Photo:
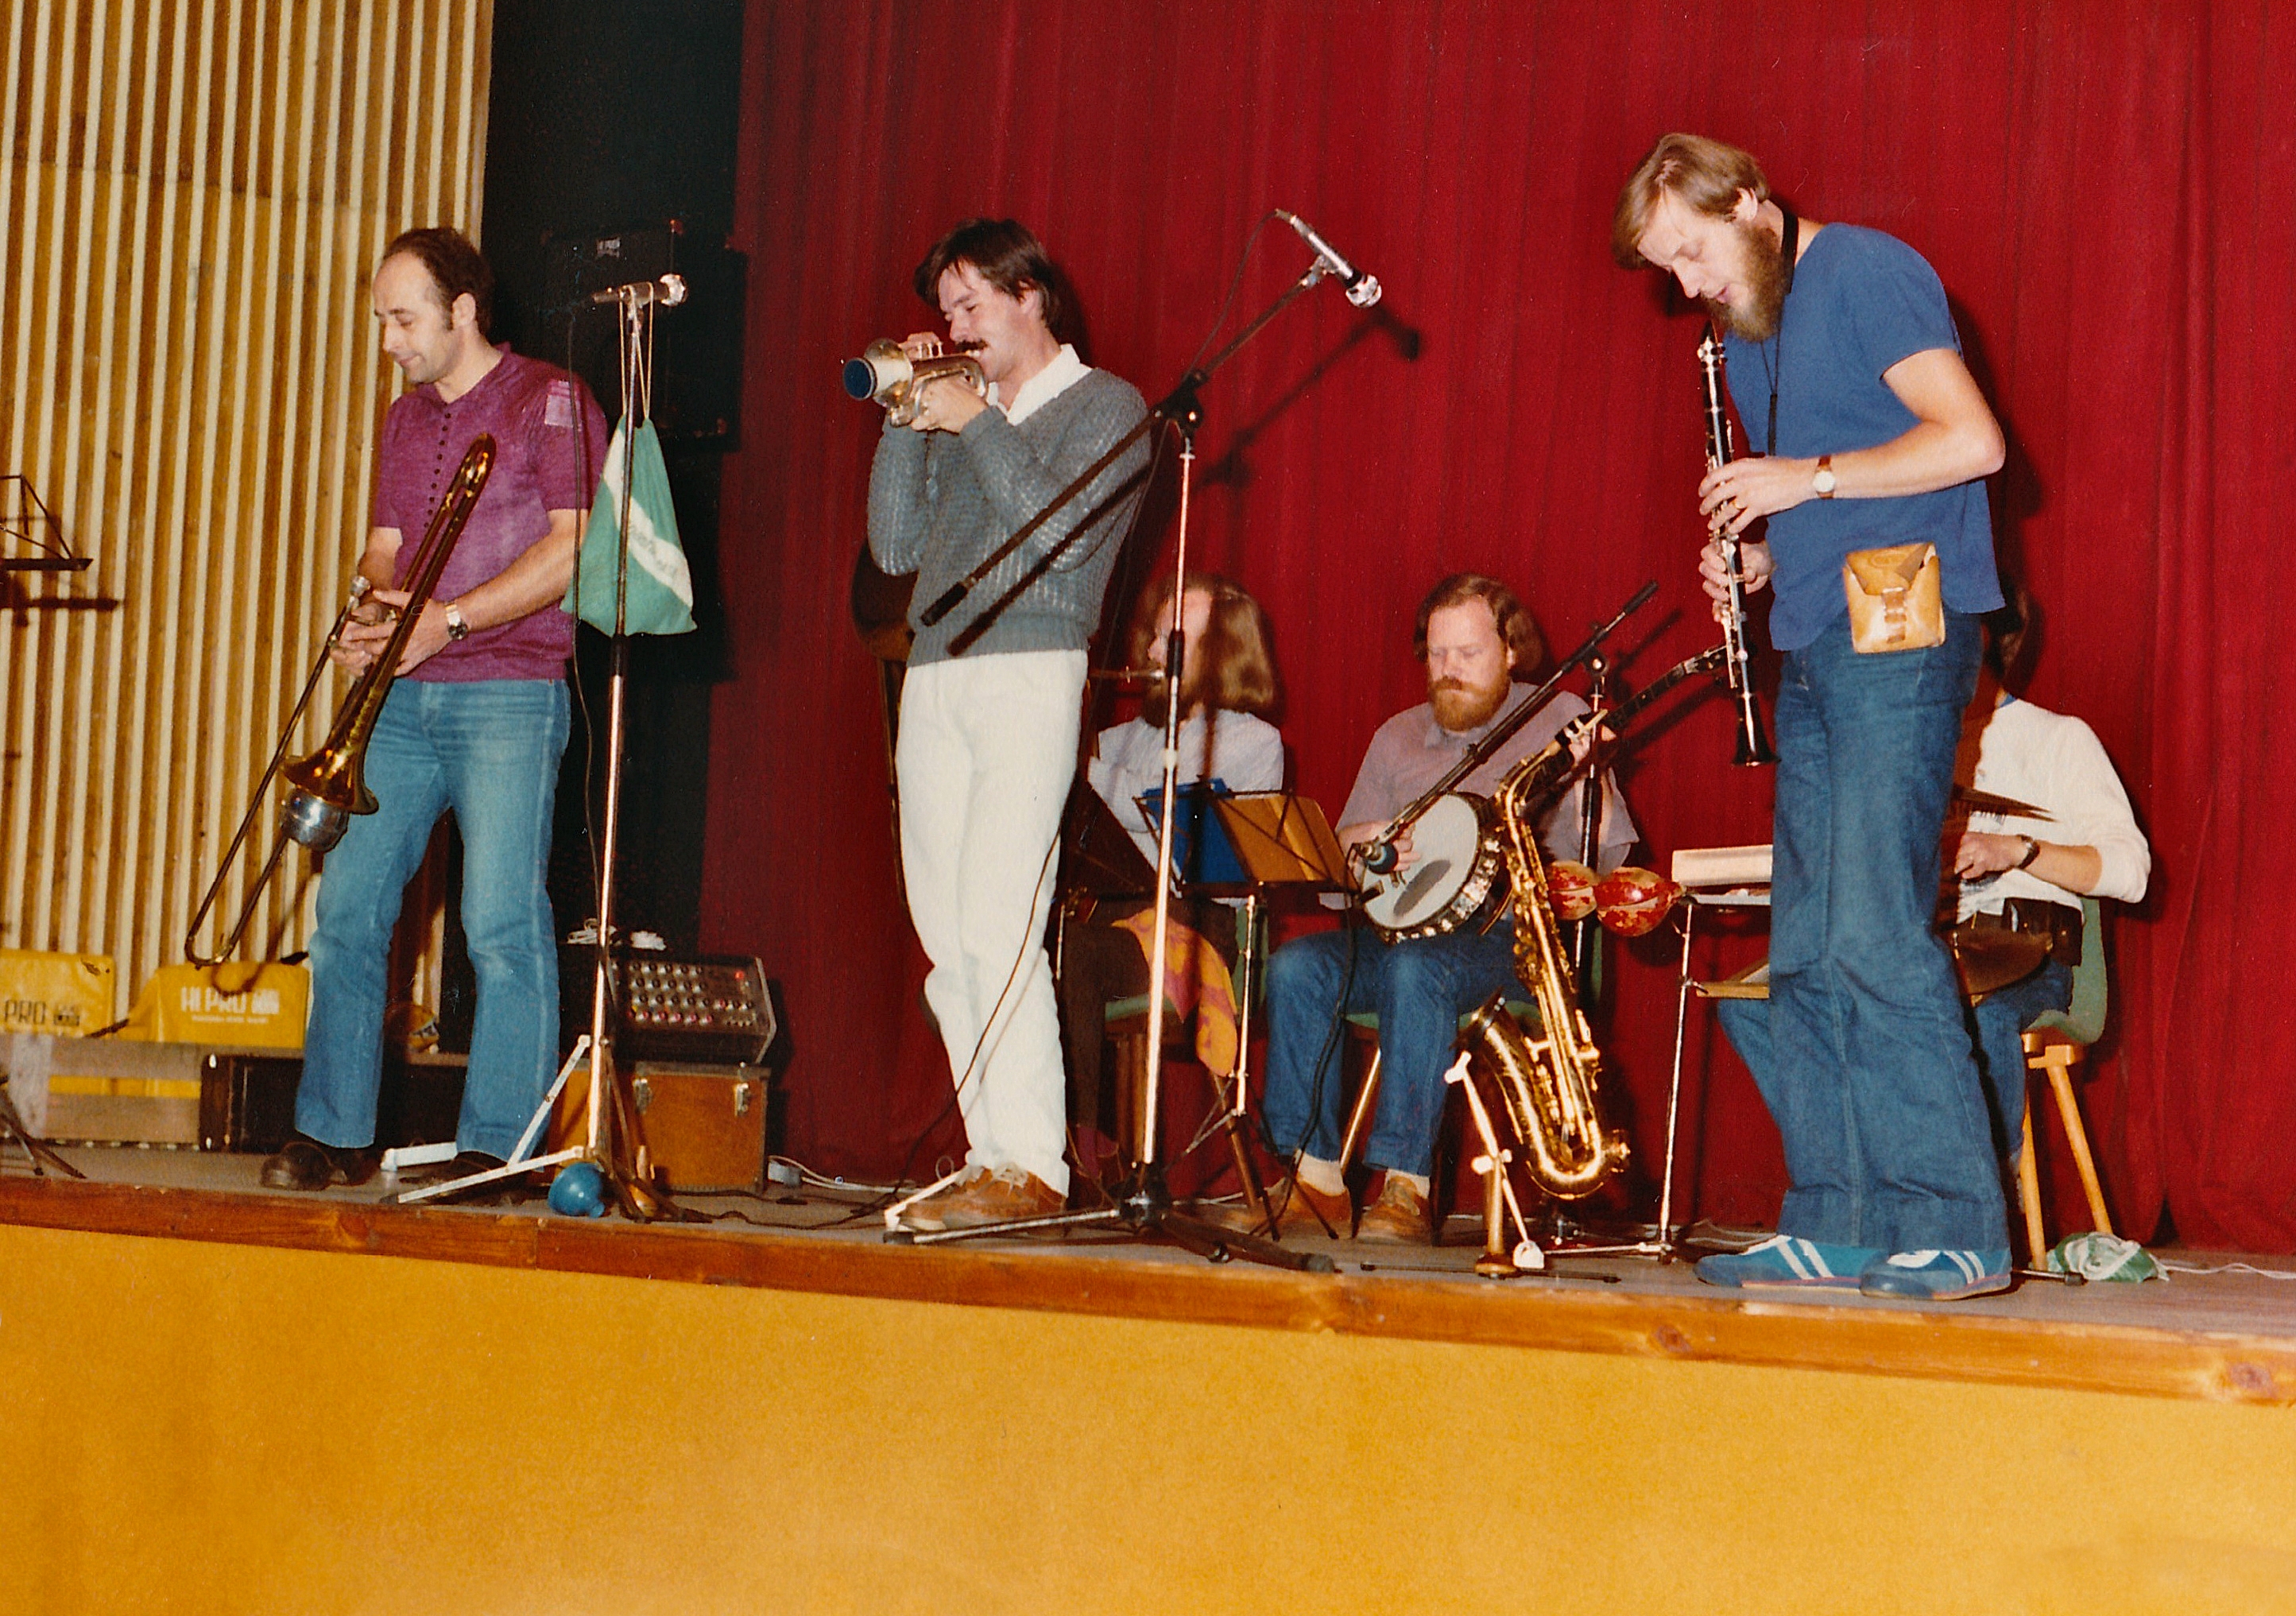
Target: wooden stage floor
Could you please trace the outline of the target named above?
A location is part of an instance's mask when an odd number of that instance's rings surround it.
[[[1103,1238],[892,1246],[842,1194],[693,1201],[719,1222],[654,1226],[551,1216],[539,1202],[498,1210],[386,1206],[384,1185],[302,1196],[262,1192],[256,1157],[68,1148],[88,1181],[30,1178],[14,1151],[0,1173],[0,1382],[10,1387],[12,1483],[0,1526],[5,1611],[388,1612],[426,1598],[474,1616],[608,1609],[625,1616],[767,1610],[839,1616],[956,1609],[1662,1612],[1992,1612],[2038,1616],[2296,1612],[2296,1286],[2240,1273],[2078,1289],[2032,1282],[2005,1296],[1944,1306],[1723,1293],[1648,1259],[1564,1259],[1548,1279],[1476,1280],[1473,1236],[1433,1251],[1319,1243],[1338,1271],[1295,1275]]]
[[[12,1148],[0,1172],[0,1224],[816,1294],[1561,1350],[2263,1405],[2296,1406],[2296,1284],[2247,1272],[2176,1273],[2166,1282],[2072,1285],[2026,1280],[2007,1294],[1949,1304],[1895,1303],[1849,1294],[1731,1293],[1699,1284],[1686,1265],[1637,1258],[1559,1258],[1548,1274],[1496,1283],[1472,1274],[1480,1228],[1456,1218],[1443,1248],[1406,1248],[1308,1241],[1337,1263],[1336,1274],[1304,1275],[1203,1260],[1180,1249],[1098,1234],[910,1248],[887,1243],[864,1194],[808,1188],[756,1197],[689,1197],[711,1223],[678,1225],[560,1218],[538,1200],[497,1209],[387,1205],[390,1182],[303,1195],[262,1190],[257,1157],[151,1149],[75,1147],[64,1153],[87,1180],[32,1177]],[[2296,1270],[2296,1260],[2170,1249],[2155,1255],[2185,1267]]]

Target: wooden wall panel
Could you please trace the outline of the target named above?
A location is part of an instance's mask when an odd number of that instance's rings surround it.
[[[0,10],[9,62],[0,112],[0,470],[24,473],[89,571],[0,578],[0,946],[111,953],[127,989],[180,953],[184,928],[346,587],[365,523],[372,436],[398,381],[372,334],[365,279],[388,236],[414,224],[450,223],[476,233],[480,215],[492,0],[13,0]],[[299,853],[251,940],[283,950],[303,946],[310,885]],[[319,734],[334,695],[329,682],[303,734]]]

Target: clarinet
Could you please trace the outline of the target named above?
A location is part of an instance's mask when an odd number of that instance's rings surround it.
[[[1725,529],[1719,538],[1727,570],[1727,611],[1724,623],[1727,685],[1737,701],[1739,713],[1734,764],[1744,767],[1775,763],[1776,756],[1767,739],[1752,678],[1739,541]],[[1724,405],[1724,348],[1713,324],[1710,322],[1698,349],[1702,370],[1707,456],[1710,471],[1733,460],[1731,432]]]

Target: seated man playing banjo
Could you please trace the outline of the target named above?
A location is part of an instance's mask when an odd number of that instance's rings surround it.
[[[1423,1241],[1428,1237],[1430,1176],[1458,1018],[1514,980],[1512,922],[1505,915],[1487,931],[1468,874],[1476,862],[1479,821],[1456,796],[1445,796],[1411,825],[1392,822],[1513,711],[1546,654],[1536,628],[1512,590],[1488,577],[1459,573],[1439,583],[1418,608],[1414,646],[1426,663],[1428,701],[1390,718],[1373,736],[1337,831],[1353,865],[1378,842],[1390,843],[1403,884],[1434,895],[1456,888],[1452,914],[1437,907],[1423,934],[1390,942],[1360,925],[1305,937],[1277,949],[1268,967],[1268,1070],[1263,1115],[1275,1147],[1297,1159],[1295,1190],[1279,1213],[1278,1234],[1351,1232],[1353,1206],[1341,1168],[1342,1015],[1378,1013],[1382,1081],[1364,1159],[1383,1179],[1355,1233],[1364,1241]],[[1458,789],[1488,794],[1515,763],[1545,749],[1587,705],[1562,693],[1529,718]],[[1637,834],[1613,783],[1605,778],[1597,868],[1606,871],[1620,864]],[[1581,792],[1567,791],[1540,826],[1540,841],[1556,858],[1581,856]],[[1439,830],[1456,822],[1467,828],[1439,837]]]

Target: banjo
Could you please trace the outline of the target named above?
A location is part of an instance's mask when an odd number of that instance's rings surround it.
[[[1505,895],[1503,849],[1491,830],[1491,800],[1483,795],[1448,789],[1482,762],[1489,749],[1487,742],[1431,790],[1400,813],[1374,844],[1374,855],[1408,825],[1416,856],[1411,868],[1371,869],[1356,898],[1376,933],[1388,943],[1444,935],[1473,922],[1487,925]],[[1613,710],[1588,712],[1568,724],[1546,747],[1515,765],[1506,778],[1511,782],[1529,776],[1521,800],[1532,803],[1563,783],[1576,768],[1570,748],[1578,737],[1603,726],[1617,733],[1648,706],[1693,674],[1711,674],[1726,665],[1727,647],[1717,646],[1683,661]],[[1535,698],[1522,705],[1508,734],[1542,702]]]

